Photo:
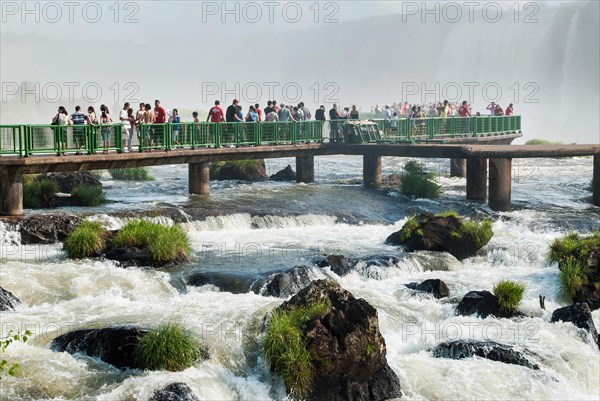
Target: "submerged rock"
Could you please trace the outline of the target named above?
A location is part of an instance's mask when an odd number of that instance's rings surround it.
[[[441,358],[461,359],[473,357],[479,357],[508,364],[520,365],[531,369],[538,370],[539,366],[531,362],[520,352],[508,345],[489,341],[471,341],[459,340],[439,344],[432,352],[434,357]]]
[[[115,327],[96,329],[86,329],[70,332],[62,335],[54,339],[51,344],[51,349],[55,351],[66,352],[73,354],[79,353],[98,358],[107,363],[120,368],[139,368],[134,357],[134,349],[140,338],[148,332],[133,326]]]
[[[483,232],[475,236],[463,232],[462,229],[465,223],[460,218],[453,215],[443,216],[434,215],[430,213],[424,213],[416,217],[407,221],[400,231],[394,232],[386,239],[385,243],[389,245],[401,245],[409,252],[420,250],[437,251],[448,252],[460,260],[473,256],[490,240],[492,234],[491,230],[484,235]]]
[[[250,292],[252,285],[257,280],[255,276],[246,274],[225,272],[193,272],[186,280],[187,285],[199,287],[206,285],[212,285],[216,287],[221,291],[236,294],[246,293]]]
[[[0,288],[0,311],[10,311],[15,309],[21,302],[17,297],[10,292],[1,287]]]
[[[597,331],[591,314],[591,310],[586,303],[575,303],[575,304],[555,310],[552,315],[551,322],[557,322],[561,321],[565,322],[569,322],[573,324],[577,327],[588,331],[599,347],[600,347],[600,336]]]
[[[428,279],[419,284],[420,283],[410,283],[406,285],[408,288],[419,291],[426,292],[432,294],[436,298],[441,298],[449,296],[449,290],[446,284],[442,280],[438,279]]]
[[[475,314],[481,318],[485,318],[490,315],[502,318],[508,318],[516,316],[522,316],[523,314],[517,311],[515,312],[502,311],[497,297],[489,291],[483,290],[485,291],[471,291],[466,294],[457,306],[456,311],[457,315],[469,316]]]
[[[199,401],[187,384],[183,383],[171,383],[164,387],[165,388],[155,390],[152,397],[148,401]]]
[[[302,336],[314,367],[314,378],[307,400],[354,401],[381,401],[401,396],[399,379],[387,363],[385,342],[379,330],[377,311],[363,299],[358,299],[334,282],[326,280],[316,280],[276,309],[280,311],[291,311],[295,308],[307,307],[325,299],[331,305],[321,317],[312,318],[302,328]],[[272,367],[277,371],[273,362]]]
[[[19,229],[21,236],[21,242],[23,245],[34,244],[49,244],[63,242],[67,237],[81,222],[81,218],[77,216],[65,214],[42,214],[30,216],[22,220]]]
[[[291,165],[288,164],[285,168],[270,176],[270,179],[274,181],[296,181],[296,172],[292,169]]]
[[[314,280],[322,277],[318,276],[310,267],[304,266],[297,266],[287,271],[273,273],[262,279],[255,282],[252,286],[252,292],[265,296],[281,297],[285,298],[295,294],[310,284]]]

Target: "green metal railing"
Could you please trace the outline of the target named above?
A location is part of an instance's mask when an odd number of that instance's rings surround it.
[[[134,131],[139,133],[138,151],[160,150],[167,151],[179,148],[232,147],[322,142],[325,136],[331,142],[372,143],[395,143],[440,140],[457,137],[479,137],[521,132],[521,116],[480,116],[465,118],[434,118],[387,120],[380,119],[370,120],[373,124],[357,124],[352,120],[311,121],[211,123],[211,122],[167,124],[142,124]],[[123,152],[125,147],[121,123],[101,125],[0,125],[0,154],[26,157],[33,154],[54,153],[58,155],[77,153],[95,154],[101,152]]]

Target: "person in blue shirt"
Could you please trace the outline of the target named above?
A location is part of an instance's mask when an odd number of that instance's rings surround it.
[[[178,110],[174,108],[172,112],[173,114],[171,118],[172,128],[172,141],[174,145],[181,145],[178,141],[178,135],[181,129],[180,121],[181,123],[180,117],[178,114]]]

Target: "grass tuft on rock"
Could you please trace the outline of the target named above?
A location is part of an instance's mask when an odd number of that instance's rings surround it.
[[[305,398],[310,393],[313,383],[315,371],[310,352],[307,348],[303,335],[303,328],[310,321],[322,317],[330,310],[332,306],[329,300],[322,300],[307,306],[299,306],[288,309],[279,309],[272,314],[263,344],[263,352],[266,358],[271,364],[272,370],[281,375],[286,386],[292,396],[297,399]]]
[[[173,226],[169,227],[143,220],[135,220],[126,224],[113,239],[113,245],[116,247],[127,247],[148,248],[154,262],[159,263],[166,263],[173,262],[179,259],[188,257],[191,252],[191,245],[188,237],[181,227],[177,226]]]
[[[451,210],[445,210],[435,215],[437,216],[446,218],[450,217],[454,217],[458,219],[460,219],[461,218],[457,211]]]
[[[72,191],[72,196],[80,205],[85,206],[97,206],[107,202],[102,186],[81,185],[76,187]]]
[[[413,196],[419,198],[437,198],[442,192],[442,187],[434,182],[435,174],[431,172],[426,172],[423,165],[416,161],[412,160],[406,163],[404,167],[404,172],[400,186],[403,194],[409,196]]]
[[[584,284],[585,280],[585,275],[584,273],[585,267],[584,263],[571,259],[564,263],[559,272],[559,286],[560,292],[566,299],[572,300],[575,295],[577,288]]]
[[[468,220],[464,220],[463,224],[459,230],[452,234],[458,238],[462,236],[468,236],[472,240],[475,247],[480,248],[487,244],[493,236],[492,225],[489,220],[485,220],[481,222],[477,222]]]
[[[400,233],[400,237],[401,241],[408,241],[412,236],[416,229],[417,230],[418,230],[419,224],[419,220],[417,216],[412,216],[414,217],[410,217],[402,227]]]
[[[151,181],[155,179],[150,174],[146,167],[134,167],[131,168],[110,169],[109,172],[114,180],[129,181]]]
[[[65,241],[63,246],[69,258],[77,259],[100,255],[105,248],[105,241],[106,229],[98,222],[83,221],[73,232],[69,234]]]
[[[515,312],[520,305],[525,289],[524,285],[519,283],[504,280],[499,282],[494,286],[493,291],[498,300],[501,310],[508,312]]]
[[[190,331],[184,328],[182,324],[178,323],[165,323],[152,330],[142,337],[136,345],[134,353],[137,363],[142,369],[153,370],[181,371],[193,365],[205,352],[201,347],[199,342]]]
[[[55,193],[60,192],[58,184],[55,181],[47,179],[36,180],[33,178],[28,178],[24,180],[23,187],[23,206],[26,208],[41,208],[52,207],[56,205]]]
[[[587,262],[587,258],[592,249],[600,247],[600,230],[596,230],[591,235],[583,236],[576,232],[570,232],[565,237],[555,239],[551,245],[550,248],[549,258],[550,262],[558,262],[560,267],[561,266],[570,260],[577,261],[583,263]]]

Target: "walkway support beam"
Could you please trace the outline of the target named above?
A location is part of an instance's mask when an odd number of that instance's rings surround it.
[[[466,174],[467,178],[466,191],[466,196],[468,200],[485,201],[487,196],[487,158],[467,158],[466,166],[467,168]]]
[[[0,215],[7,216],[19,216],[23,215],[23,175],[17,172],[4,175],[0,175]]]
[[[510,209],[511,195],[511,165],[512,159],[508,158],[489,158],[489,205],[492,210],[497,211],[507,211]]]
[[[315,178],[314,171],[314,155],[309,155],[305,156],[296,156],[296,181],[299,183],[309,183],[313,182]]]
[[[200,163],[192,163],[188,164],[189,194],[196,194],[205,195],[210,193],[210,183],[209,162],[202,162]]]
[[[381,185],[382,177],[382,157],[373,155],[363,155],[363,183],[366,188],[377,188]]]
[[[593,171],[593,178],[592,182],[593,198],[593,204],[600,207],[600,154],[594,154]]]
[[[458,177],[462,178],[466,177],[466,160],[464,159],[450,159],[450,177]]]

